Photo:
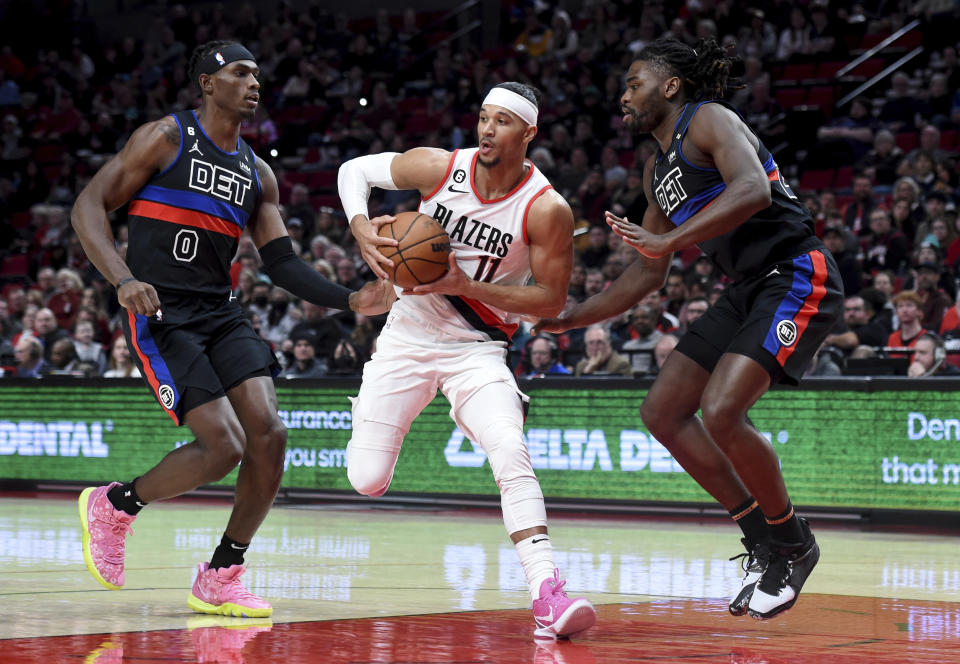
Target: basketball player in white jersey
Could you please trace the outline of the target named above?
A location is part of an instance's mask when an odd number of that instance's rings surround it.
[[[451,404],[451,415],[460,429],[484,448],[501,495],[504,523],[525,571],[532,599],[537,638],[565,637],[592,626],[596,614],[589,600],[568,598],[553,560],[543,498],[522,434],[527,397],[520,392],[507,362],[509,339],[517,328],[520,315],[555,316],[564,307],[572,263],[573,215],[568,205],[524,154],[537,132],[539,91],[520,83],[502,83],[491,90],[480,108],[478,127],[479,148],[453,151],[420,147],[401,153],[384,153],[351,159],[339,169],[338,191],[363,257],[378,276],[388,278],[384,268],[392,264],[377,251],[378,245],[396,245],[394,240],[379,238],[376,230],[392,216],[369,221],[367,203],[371,186],[387,189],[417,189],[422,195],[419,211],[436,219],[451,236],[450,270],[440,281],[403,292],[393,307],[377,343],[377,351],[364,368],[362,387],[353,404],[353,435],[347,449],[348,475],[354,489],[368,496],[382,496],[390,484],[403,439],[414,419],[441,389]]]

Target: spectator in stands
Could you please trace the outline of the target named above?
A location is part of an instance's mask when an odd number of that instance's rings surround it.
[[[106,369],[107,361],[106,355],[101,344],[94,340],[94,324],[86,319],[74,323],[73,340],[79,362],[91,363],[96,369],[96,375],[102,375]]]
[[[944,341],[937,333],[927,331],[921,334],[914,344],[914,351],[908,370],[907,375],[911,377],[946,376],[957,377],[960,373],[960,369],[947,362],[947,353]]]
[[[83,373],[78,369],[79,361],[76,349],[72,340],[68,337],[56,341],[53,345],[51,352],[50,366],[48,374],[70,374],[74,372]]]
[[[557,360],[557,347],[554,341],[545,336],[536,336],[528,343],[529,371],[522,377],[527,378],[543,377],[547,375],[569,375],[571,371]]]
[[[870,115],[870,102],[866,98],[858,97],[851,101],[847,116],[838,115],[817,130],[817,136],[822,145],[817,147],[817,152],[826,167],[838,164],[855,163],[870,150],[878,122]]]
[[[604,324],[594,324],[587,328],[584,336],[586,351],[586,357],[580,360],[577,364],[574,372],[576,376],[589,375],[607,375],[632,376],[632,367],[629,360],[613,350],[608,329]]]
[[[790,11],[789,25],[780,33],[776,55],[777,59],[786,61],[804,56],[810,52],[810,27],[808,23],[806,14],[802,8],[795,6]]]
[[[878,203],[874,196],[873,186],[871,180],[866,175],[861,173],[854,176],[852,189],[853,199],[845,208],[843,213],[845,226],[858,236],[866,235],[869,231],[869,221],[871,212],[878,207]]]
[[[746,61],[752,58],[758,61],[765,60],[775,55],[777,48],[777,36],[772,24],[766,21],[764,10],[757,8],[747,8],[746,13],[749,18],[749,24],[740,30],[737,40],[741,55]]]
[[[362,286],[365,282],[358,274],[356,265],[352,259],[345,257],[336,262],[337,282],[350,289],[355,290]]]
[[[316,358],[316,336],[310,329],[302,329],[290,337],[293,343],[292,351],[294,360],[278,377],[283,378],[319,378],[328,374],[328,365],[326,359]]]
[[[47,306],[54,314],[60,327],[66,329],[72,329],[83,297],[83,282],[78,274],[74,270],[63,268],[56,272],[56,291],[47,299]]]
[[[553,33],[550,45],[550,53],[561,62],[574,56],[578,50],[579,44],[578,33],[573,29],[569,14],[565,11],[558,8],[554,12],[551,24],[551,28]]]
[[[586,298],[601,292],[604,290],[606,283],[603,272],[599,269],[593,268],[586,271],[584,286],[584,294]]]
[[[581,259],[575,259],[568,288],[568,295],[572,296],[575,301],[582,301],[585,297],[586,268]]]
[[[608,239],[609,231],[605,226],[593,225],[588,232],[588,246],[585,250],[581,252],[580,259],[587,268],[599,268],[605,263],[611,251],[608,245]]]
[[[861,276],[862,268],[856,254],[846,248],[843,231],[836,227],[826,227],[823,232],[822,240],[825,246],[832,254],[839,268],[844,285],[845,293],[858,293],[862,283]]]
[[[842,53],[842,43],[832,22],[828,15],[828,4],[826,0],[814,0],[810,5],[810,30],[809,34],[810,42],[809,53],[822,58],[836,57]]]
[[[923,103],[910,88],[910,80],[908,75],[902,71],[896,71],[891,78],[891,89],[888,93],[888,97],[881,110],[878,118],[894,132],[909,131],[918,125],[923,108]]]
[[[138,367],[133,362],[124,335],[118,333],[111,346],[111,351],[109,361],[109,369],[102,375],[106,378],[140,378],[141,374]]]
[[[360,375],[362,372],[363,363],[360,353],[348,339],[341,339],[337,344],[334,350],[329,366],[330,366],[329,375],[336,375],[345,376]]]
[[[671,314],[679,320],[679,314],[689,294],[683,274],[680,270],[673,267],[668,274],[664,288],[666,297],[664,308],[666,312]]]
[[[679,312],[678,318],[680,322],[680,333],[685,333],[691,324],[705,314],[709,308],[709,302],[705,296],[691,296],[685,301],[683,306]]]
[[[918,152],[912,159],[906,160],[909,165],[909,176],[916,182],[920,189],[921,194],[925,196],[931,192],[937,179],[935,167],[936,162],[931,154],[925,151]]]
[[[653,350],[662,334],[657,328],[658,316],[658,311],[646,305],[642,302],[634,307],[630,316],[630,328],[631,338],[621,345],[621,350],[628,353],[634,373],[640,375],[650,373],[653,365]]]
[[[17,363],[15,376],[21,378],[40,378],[47,372],[48,366],[43,356],[44,349],[39,339],[29,335],[22,335],[15,345],[15,356]]]
[[[881,269],[888,269],[896,273],[902,272],[909,257],[909,244],[907,238],[898,230],[893,228],[891,214],[886,210],[879,207],[870,211],[869,224],[869,234],[864,237],[862,242],[863,264],[864,271],[869,272]]]
[[[883,314],[883,304],[878,310],[876,306],[878,301],[877,293],[882,299],[882,293],[877,291],[868,298],[858,294],[845,298],[843,330],[829,334],[824,341],[824,345],[839,348],[847,355],[858,346],[864,345],[873,347],[882,346],[886,343],[892,331],[887,322],[887,318]]]
[[[868,152],[857,162],[856,167],[879,186],[892,187],[897,177],[899,167],[904,158],[904,152],[896,145],[893,133],[886,129],[882,129],[876,132],[873,142],[873,148]]]
[[[745,118],[752,127],[754,127],[761,139],[766,143],[770,143],[786,131],[786,124],[783,109],[771,95],[769,77],[765,75],[756,79],[751,87],[751,91],[745,105],[741,110]]]
[[[880,270],[873,277],[872,287],[882,292],[889,301],[895,293],[895,276],[888,270]]]
[[[941,288],[941,279],[945,271],[939,263],[924,262],[916,266],[916,282],[915,291],[922,301],[921,307],[922,313],[920,324],[926,329],[939,330],[944,314],[953,304],[955,298]],[[952,279],[948,275],[946,282],[953,286]],[[955,286],[951,289],[954,296],[956,292]]]
[[[270,307],[266,317],[262,319],[264,337],[275,344],[280,344],[288,338],[293,328],[302,318],[302,312],[291,301],[292,297],[290,293],[284,289],[275,286],[270,293],[269,299]]]
[[[289,336],[294,339],[306,329],[313,334],[313,345],[315,349],[317,358],[326,362],[328,366],[332,366],[332,360],[335,349],[339,342],[347,336],[340,323],[334,318],[327,315],[327,309],[304,300],[300,305],[304,316],[292,329]]]
[[[927,331],[921,323],[922,311],[924,300],[917,292],[905,290],[894,296],[893,301],[900,327],[889,335],[886,344],[889,348],[913,348],[920,336]],[[889,356],[893,358],[908,357],[905,353],[892,352]]]
[[[946,211],[947,203],[947,196],[938,191],[931,191],[925,197],[923,207],[924,214],[915,226],[914,245],[919,246],[928,241],[929,237],[932,233],[932,227],[934,220],[942,218]]]
[[[286,214],[285,219],[291,219],[296,218],[300,219],[303,225],[303,237],[311,237],[314,233],[314,220],[316,216],[316,212],[310,200],[310,194],[309,189],[305,184],[297,183],[291,188],[289,199],[284,207]]]
[[[50,360],[50,355],[55,341],[69,336],[65,329],[58,327],[56,319],[53,312],[48,308],[45,307],[38,310],[35,317],[34,326],[34,334],[42,344],[44,349],[44,358],[48,363]]]

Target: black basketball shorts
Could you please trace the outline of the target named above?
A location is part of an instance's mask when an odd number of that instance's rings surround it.
[[[712,373],[721,356],[726,353],[742,354],[755,360],[770,372],[772,383],[797,384],[814,355],[843,312],[843,286],[836,263],[827,250],[821,248],[770,266],[759,274],[731,284],[712,307],[692,324],[676,348]]]
[[[179,427],[188,410],[225,395],[226,391],[251,377],[276,375],[280,369],[267,342],[258,336],[236,301],[193,299],[163,294],[161,298],[161,317],[149,317],[125,311],[122,320],[124,333],[132,356],[161,407]]]

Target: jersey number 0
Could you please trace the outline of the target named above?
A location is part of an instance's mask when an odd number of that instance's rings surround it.
[[[196,256],[198,244],[198,235],[196,231],[188,229],[181,229],[175,236],[173,251],[174,258],[178,261],[185,262],[192,262]]]

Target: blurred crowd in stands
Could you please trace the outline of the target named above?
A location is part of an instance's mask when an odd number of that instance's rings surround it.
[[[809,369],[813,376],[872,370],[867,359],[897,359],[889,347],[910,348],[902,372],[927,375],[953,372],[953,343],[960,333],[957,299],[960,253],[958,150],[960,146],[960,70],[955,2],[730,0],[546,2],[542,0],[504,2],[495,48],[482,48],[491,26],[467,30],[483,3],[456,13],[381,10],[374,16],[350,19],[315,0],[301,5],[264,3],[170,5],[144,19],[151,27],[145,36],[111,33],[70,3],[12,3],[3,21],[0,44],[0,363],[7,375],[137,376],[119,326],[116,293],[88,261],[70,224],[71,203],[90,177],[142,123],[197,104],[199,91],[185,75],[192,48],[211,39],[239,39],[257,56],[262,75],[261,106],[241,134],[277,172],[286,226],[301,256],[327,277],[354,288],[370,276],[355,247],[336,194],[336,168],[356,155],[428,145],[450,150],[475,144],[476,113],[486,90],[501,80],[524,80],[545,92],[537,137],[527,155],[572,205],[579,233],[569,300],[578,301],[604,289],[636,257],[602,221],[605,209],[639,222],[647,205],[640,175],[644,159],[658,149],[652,138],[631,136],[623,127],[618,101],[632,54],[657,36],[671,35],[690,44],[712,36],[744,58],[743,85],[730,97],[772,151],[781,170],[815,218],[816,230],[840,264],[848,297],[845,319]],[[654,374],[683,331],[717,299],[726,282],[696,248],[676,256],[665,288],[605,325],[531,340],[525,324],[513,342],[511,361],[520,377],[561,374],[640,376]],[[234,268],[234,292],[260,334],[272,343],[288,378],[358,374],[374,348],[381,321],[298,302],[259,271],[259,254],[248,237],[242,237]],[[415,209],[416,192],[373,192],[371,215]],[[127,243],[124,208],[110,218],[119,248]],[[43,24],[41,34],[16,26]]]

